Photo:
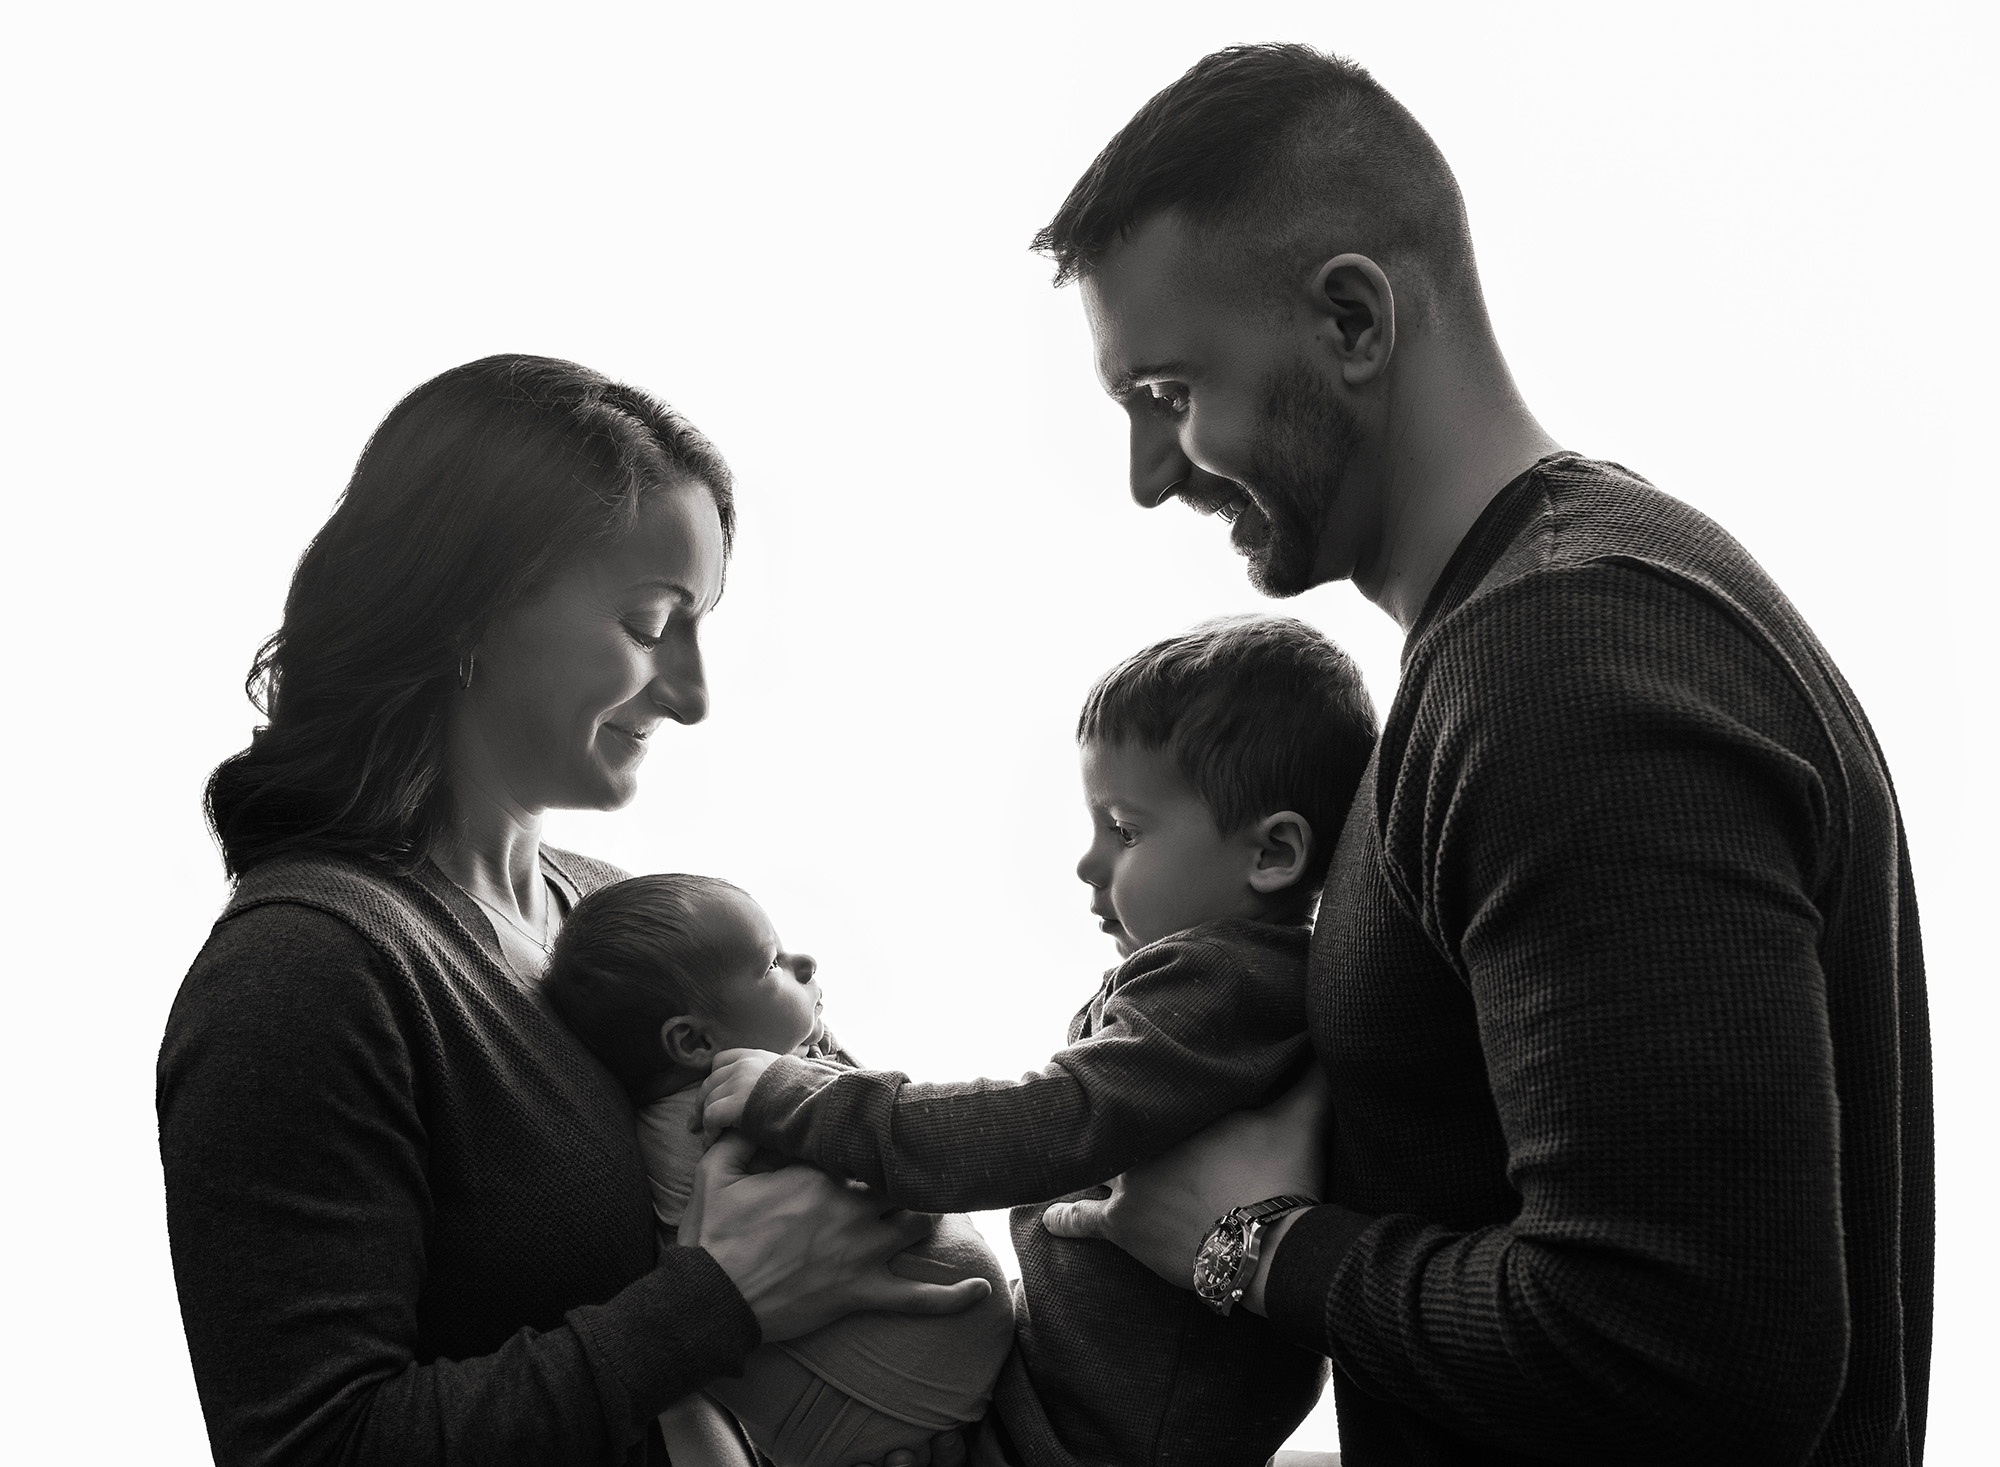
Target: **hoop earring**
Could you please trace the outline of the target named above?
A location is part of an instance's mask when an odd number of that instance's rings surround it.
[[[457,670],[460,690],[470,690],[476,666],[476,651],[468,651],[460,657]]]

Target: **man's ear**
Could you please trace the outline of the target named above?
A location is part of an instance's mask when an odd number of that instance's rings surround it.
[[[1310,287],[1313,308],[1321,314],[1320,334],[1348,387],[1360,387],[1377,379],[1386,368],[1394,350],[1396,333],[1395,299],[1387,276],[1372,259],[1354,252],[1331,257],[1316,268]]]
[[[677,1066],[702,1071],[708,1069],[716,1051],[715,1042],[697,1015],[679,1015],[666,1020],[659,1031],[660,1044],[668,1059]]]
[[[1257,856],[1248,878],[1252,889],[1262,895],[1270,896],[1293,886],[1302,879],[1313,850],[1313,836],[1309,822],[1296,812],[1286,810],[1267,816],[1252,829]]]

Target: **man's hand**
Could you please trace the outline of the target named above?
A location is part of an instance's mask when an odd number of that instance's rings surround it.
[[[1053,1236],[1101,1238],[1112,1242],[1172,1284],[1191,1291],[1193,1260],[1203,1238],[1226,1211],[1282,1194],[1322,1196],[1327,1084],[1316,1062],[1298,1084],[1265,1110],[1232,1113],[1179,1146],[1113,1180],[1109,1198],[1051,1204],[1044,1212],[1044,1224]],[[1245,1297],[1261,1313],[1261,1289]]]
[[[739,1048],[721,1051],[713,1062],[710,1074],[701,1084],[694,1120],[712,1143],[723,1131],[739,1125],[751,1093],[766,1070],[779,1056],[772,1052],[756,1049]]]

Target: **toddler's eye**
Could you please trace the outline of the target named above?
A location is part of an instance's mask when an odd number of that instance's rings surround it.
[[[1136,830],[1122,824],[1114,824],[1113,829],[1123,846],[1128,847],[1134,845],[1138,837]]]
[[[1188,390],[1184,384],[1169,381],[1148,384],[1152,399],[1169,415],[1178,416],[1186,412],[1190,402]]]

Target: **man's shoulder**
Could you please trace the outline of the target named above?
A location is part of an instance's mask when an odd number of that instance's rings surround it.
[[[1524,493],[1509,508],[1506,541],[1455,606],[1426,630],[1422,643],[1442,645],[1486,631],[1510,619],[1560,617],[1567,608],[1588,615],[1614,634],[1626,616],[1639,615],[1662,595],[1701,600],[1727,612],[1749,634],[1774,642],[1809,634],[1786,598],[1750,552],[1713,519],[1617,463],[1565,453],[1538,466]]]
[[[1597,672],[1636,691],[1686,674],[1705,678],[1721,658],[1740,657],[1816,699],[1831,665],[1804,620],[1751,554],[1712,519],[1617,464],[1562,455],[1538,467],[1533,480],[1507,511],[1506,535],[1470,587],[1423,629],[1406,652],[1399,702],[1434,696],[1438,684],[1476,699],[1544,684],[1572,695]]]

